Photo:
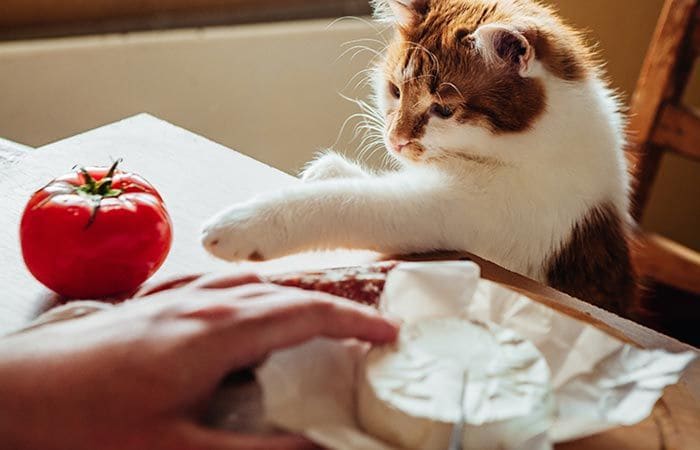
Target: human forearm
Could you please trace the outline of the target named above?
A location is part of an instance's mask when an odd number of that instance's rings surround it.
[[[25,351],[25,345],[22,339],[15,337],[0,338],[0,443],[2,448],[21,450],[64,448],[55,446],[62,440],[61,436],[53,436],[53,443],[46,442],[45,437],[48,431],[46,424],[41,425],[38,416],[51,414],[51,409],[47,399],[43,398],[38,382],[33,375],[36,371],[28,367],[31,362],[19,356]],[[46,373],[43,378],[49,380],[50,374]]]

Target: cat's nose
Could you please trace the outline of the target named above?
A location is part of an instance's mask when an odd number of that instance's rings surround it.
[[[407,139],[403,138],[391,138],[390,141],[393,150],[397,153],[401,153],[401,151],[411,142]]]

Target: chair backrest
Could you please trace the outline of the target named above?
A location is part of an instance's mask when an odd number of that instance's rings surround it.
[[[689,158],[700,160],[700,113],[682,104],[684,92],[693,72],[695,60],[700,56],[700,9],[698,0],[666,0],[637,84],[631,105],[629,131],[630,146],[628,154],[635,181],[632,205],[632,215],[638,222],[642,215],[664,151],[671,151]]]

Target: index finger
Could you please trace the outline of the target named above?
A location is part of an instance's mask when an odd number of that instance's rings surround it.
[[[398,333],[399,325],[383,316],[377,311],[367,306],[356,304],[351,301],[317,293],[303,292],[292,298],[281,293],[253,302],[242,304],[231,327],[223,333],[223,345],[228,346],[229,350],[231,369],[247,367],[261,360],[272,351],[295,346],[313,338],[322,336],[338,339],[354,338],[373,343],[383,343],[394,342]],[[236,346],[236,351],[230,351],[230,342],[245,342],[245,346]]]

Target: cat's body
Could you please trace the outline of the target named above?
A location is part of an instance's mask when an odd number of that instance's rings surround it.
[[[396,172],[373,174],[331,152],[310,163],[303,175],[307,183],[236,206],[212,219],[205,228],[204,244],[213,254],[229,260],[274,258],[298,251],[341,247],[371,249],[390,254],[462,249],[609,309],[620,311],[635,290],[626,239],[628,226],[628,181],[623,152],[624,140],[622,116],[581,38],[555,18],[550,11],[528,0],[393,0],[376,5],[381,16],[396,23],[397,33],[376,73],[375,89],[387,147],[404,166]]]

